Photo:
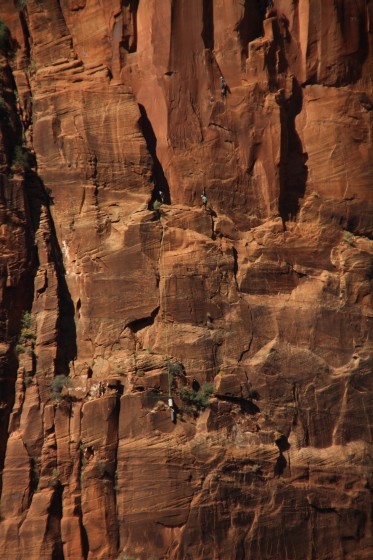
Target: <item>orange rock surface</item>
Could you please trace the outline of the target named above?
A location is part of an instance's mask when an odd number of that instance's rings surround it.
[[[365,0],[311,1],[273,0],[2,0],[0,6],[0,473],[0,560],[367,560],[373,558],[372,478],[373,450],[373,125],[373,4]]]

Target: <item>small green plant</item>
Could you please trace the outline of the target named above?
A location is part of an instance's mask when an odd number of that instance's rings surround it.
[[[27,6],[28,0],[17,0],[17,5],[20,10],[24,10]]]
[[[50,386],[51,394],[51,398],[55,400],[61,400],[62,398],[61,391],[62,393],[63,388],[67,387],[71,387],[72,385],[71,379],[67,376],[62,374],[59,374],[52,379]]]
[[[53,468],[51,477],[49,480],[48,485],[51,487],[55,487],[59,486],[61,482],[59,476],[60,478],[60,472],[57,468]]]
[[[31,58],[29,65],[29,70],[30,74],[35,74],[37,71],[37,67],[36,62],[32,59]]]
[[[19,343],[15,346],[15,351],[17,355],[21,354],[25,352],[25,349],[23,345]]]
[[[125,376],[126,374],[126,373],[123,367],[118,367],[116,371],[116,374],[121,376]]]
[[[153,204],[153,210],[158,211],[159,211],[162,206],[162,202],[158,201],[160,200],[155,200]]]
[[[36,338],[35,334],[30,330],[32,329],[26,328],[25,327],[21,329],[21,336],[20,341],[28,340],[33,340]]]
[[[145,375],[145,374],[144,370],[140,369],[138,371],[137,369],[136,375],[139,377],[144,377]]]
[[[19,340],[19,343],[22,344],[29,340],[35,340],[36,336],[32,329],[32,318],[31,313],[27,312],[24,312],[21,321],[22,326],[21,333]]]
[[[182,365],[179,363],[172,363],[168,361],[167,364],[167,368],[169,373],[174,376],[177,377],[183,376],[183,374],[184,374]]]
[[[106,472],[106,463],[103,461],[99,461],[96,463],[96,467],[99,473],[100,478],[101,477],[105,477],[104,476]]]
[[[344,231],[343,236],[343,241],[350,246],[354,246],[354,237],[355,237],[353,233],[349,231]]]
[[[26,311],[25,311],[22,316],[21,323],[23,328],[31,328],[32,324],[32,316],[30,312]]]
[[[21,169],[28,168],[29,166],[29,157],[27,152],[22,146],[18,145],[16,145],[14,149],[12,160],[12,168],[15,169]]]
[[[33,381],[33,376],[29,373],[25,373],[24,376],[24,384],[25,388],[26,388],[32,385]]]
[[[182,401],[189,405],[194,407],[198,410],[202,410],[206,408],[209,404],[210,398],[213,392],[213,387],[214,387],[212,382],[208,382],[200,387],[198,391],[184,387],[179,390],[179,395]]]

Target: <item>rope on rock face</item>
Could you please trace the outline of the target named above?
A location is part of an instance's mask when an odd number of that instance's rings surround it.
[[[174,423],[176,420],[176,413],[173,402],[172,393],[172,380],[171,367],[169,355],[169,327],[168,322],[166,318],[167,309],[166,278],[165,258],[164,239],[164,234],[165,230],[162,221],[163,216],[160,212],[160,220],[162,231],[162,235],[161,239],[159,263],[160,263],[160,281],[163,277],[164,280],[163,293],[160,294],[160,301],[164,316],[165,324],[165,335],[166,357],[167,370],[168,382],[168,405],[170,409],[171,415],[171,419]],[[160,287],[162,290],[161,281],[160,283]]]

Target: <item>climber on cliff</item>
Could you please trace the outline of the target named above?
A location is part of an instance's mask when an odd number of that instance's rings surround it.
[[[223,76],[221,74],[220,79],[221,91],[221,95],[222,99],[225,99],[226,95],[227,95],[228,87]]]
[[[162,190],[159,190],[158,192],[160,201],[163,205],[164,203],[164,194]]]
[[[205,190],[204,190],[202,194],[201,195],[202,202],[205,209],[206,209],[207,202],[207,198]]]

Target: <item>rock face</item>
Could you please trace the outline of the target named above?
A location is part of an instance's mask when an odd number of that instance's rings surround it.
[[[373,258],[373,3],[360,0],[335,2],[231,0],[1,0],[0,11],[0,189],[1,239],[0,330],[0,459],[1,481],[0,558],[6,560],[99,559],[248,560],[362,560],[372,558],[373,303],[372,298]]]

